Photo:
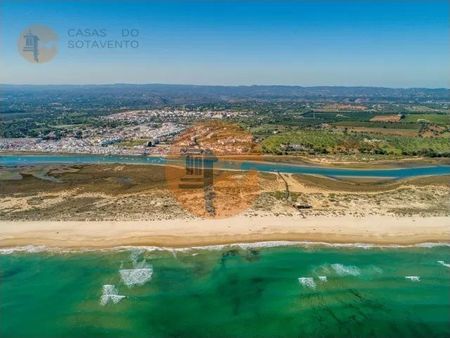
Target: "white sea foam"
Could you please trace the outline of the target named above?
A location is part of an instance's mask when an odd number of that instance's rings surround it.
[[[375,275],[378,275],[383,273],[382,269],[374,265],[367,266],[362,268],[356,266],[350,265],[346,265],[337,263],[331,264],[326,263],[319,266],[317,266],[312,269],[312,273],[320,278],[320,276],[327,278],[327,277],[335,275],[343,277],[344,276],[363,276],[367,278],[371,278]]]
[[[382,274],[383,272],[384,271],[380,268],[376,266],[371,266],[368,268],[369,272],[378,274]]]
[[[425,243],[420,243],[412,245],[409,246],[412,247],[428,248],[441,247],[443,246],[446,247],[450,246],[450,243],[442,242],[433,243],[427,242],[423,242]]]
[[[119,246],[108,248],[66,248],[39,246],[28,246],[5,248],[0,249],[0,254],[10,254],[18,252],[34,253],[39,252],[71,253],[84,252],[95,252],[126,251],[138,249],[147,252],[157,251],[180,252],[186,252],[198,250],[222,250],[228,248],[239,247],[244,249],[251,248],[265,248],[290,246],[307,247],[319,247],[353,248],[364,249],[383,248],[394,249],[413,248],[417,247],[421,248],[450,247],[450,243],[441,242],[435,243],[423,243],[408,245],[402,245],[390,244],[382,245],[366,243],[338,243],[318,242],[296,241],[265,241],[267,242],[245,243],[241,243],[218,245],[195,246],[193,247],[177,248],[150,246]]]
[[[136,253],[131,255],[133,267],[132,269],[120,269],[119,272],[123,283],[129,287],[138,286],[142,285],[149,281],[152,277],[153,273],[153,267],[144,260],[139,262],[138,259],[140,253]]]
[[[117,289],[114,285],[107,284],[102,286],[102,294],[100,298],[100,304],[104,306],[110,303],[116,304],[126,297],[127,296],[121,295],[119,295],[119,293]]]
[[[130,253],[130,259],[132,262],[134,267],[136,265],[141,254],[142,254],[146,251],[141,248],[133,248]]]
[[[149,281],[152,277],[153,273],[153,269],[154,268],[151,267],[147,268],[143,268],[125,269],[121,269],[119,272],[123,283],[129,287],[138,286],[142,285]]]
[[[445,261],[440,260],[436,262],[446,267],[450,268],[450,264],[448,263],[443,262]]]
[[[327,282],[328,281],[327,276],[318,276],[319,280],[322,282]]]
[[[180,252],[186,252],[200,250],[223,250],[229,248],[233,248],[237,247],[243,249],[280,247],[291,246],[304,247],[308,248],[313,247],[325,247],[348,248],[368,249],[381,248],[396,249],[420,247],[423,248],[446,247],[450,247],[450,243],[441,242],[435,243],[427,243],[429,242],[407,245],[387,244],[383,245],[367,243],[335,243],[321,242],[299,241],[264,241],[262,242],[240,243],[197,246],[178,248],[147,246],[122,246],[109,249],[101,249],[104,250],[116,250],[121,251],[128,250],[141,249],[148,252],[157,251]]]
[[[299,277],[298,280],[301,285],[306,288],[316,289],[316,284],[313,278],[311,277]]]
[[[133,268],[127,269],[123,267],[123,261],[121,264],[119,272],[121,278],[123,283],[129,287],[138,286],[143,285],[151,279],[153,274],[153,269],[152,265],[148,264],[145,259],[139,261],[140,256],[145,252],[142,248],[134,248],[130,254],[130,259],[132,263]]]
[[[266,248],[284,246],[288,246],[299,245],[299,242],[293,241],[267,241],[263,242],[245,243],[239,243],[228,245],[231,246],[236,246],[242,249],[249,249]],[[222,248],[224,247],[223,245]]]
[[[7,255],[19,252],[30,253],[38,253],[48,251],[48,248],[44,246],[27,245],[27,246],[16,247],[10,248],[6,248],[0,249],[0,254]]]
[[[415,282],[420,282],[420,277],[418,276],[405,276],[405,279]]]
[[[332,264],[331,266],[332,268],[338,275],[343,276],[347,275],[356,276],[360,275],[361,271],[358,267],[354,266],[348,266],[341,264]]]

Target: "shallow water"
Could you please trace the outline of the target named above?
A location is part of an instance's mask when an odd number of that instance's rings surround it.
[[[246,161],[242,162],[238,161],[219,161],[216,165],[217,168],[240,170],[255,170],[265,172],[274,172],[302,174],[317,174],[335,177],[345,176],[356,177],[395,178],[409,178],[419,176],[425,176],[450,175],[450,166],[446,165],[421,167],[386,169],[351,169],[300,165],[296,165],[279,163],[269,163]],[[50,164],[110,164],[114,163],[135,164],[162,165],[172,162],[164,157],[129,156],[111,155],[86,155],[82,154],[74,155],[50,154],[48,155],[4,155],[0,156],[0,166],[14,166],[27,165]]]
[[[214,250],[162,251],[146,251],[138,250],[73,253],[13,253],[0,255],[0,337],[97,337],[108,336],[159,337],[178,336],[182,337],[277,336],[296,337],[300,336],[417,337],[448,337],[450,333],[450,268],[439,262],[450,263],[449,247],[417,248],[346,248],[291,246],[270,248],[225,248]],[[125,280],[120,271],[141,270],[127,275]],[[420,281],[414,281],[404,276],[418,276]]]

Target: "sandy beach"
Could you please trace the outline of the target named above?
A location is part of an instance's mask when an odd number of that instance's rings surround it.
[[[399,217],[375,215],[374,216],[358,217],[347,216],[333,217],[320,216],[303,218],[299,217],[250,217],[238,216],[226,219],[204,220],[185,220],[181,219],[154,221],[101,221],[97,222],[57,221],[0,221],[0,247],[5,248],[32,245],[46,246],[52,248],[63,248],[88,249],[135,245],[141,246],[182,247],[269,241],[301,241],[335,243],[362,243],[386,245],[400,245],[426,243],[450,243],[450,217]]]
[[[203,219],[190,212],[187,207],[198,204],[198,200],[188,199],[183,205],[174,191],[168,189],[163,167],[130,165],[86,165],[82,166],[63,166],[29,167],[6,171],[6,175],[16,175],[21,179],[1,181],[0,202],[0,247],[5,248],[32,245],[59,248],[107,248],[121,246],[187,247],[249,242],[280,241],[299,241],[337,243],[362,243],[386,245],[405,245],[429,242],[450,243],[450,189],[448,176],[422,177],[400,180],[333,178],[312,175],[260,174],[258,191],[241,189],[233,190],[223,200],[230,202],[228,207],[239,206],[236,196],[253,202],[244,208],[235,208],[236,214],[228,218]],[[233,173],[238,179],[241,173]]]

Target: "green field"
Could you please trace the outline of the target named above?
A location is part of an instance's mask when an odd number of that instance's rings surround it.
[[[445,137],[433,138],[427,138],[400,136],[378,135],[359,133],[352,133],[336,132],[320,130],[307,130],[270,136],[262,142],[262,149],[264,153],[280,154],[292,152],[315,154],[352,154],[356,153],[417,156],[450,156],[450,139]]]
[[[450,125],[450,115],[448,114],[407,114],[404,120],[406,122],[425,122],[425,121],[441,125]]]

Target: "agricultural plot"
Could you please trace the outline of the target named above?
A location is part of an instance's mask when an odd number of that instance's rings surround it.
[[[440,125],[450,125],[450,114],[409,114],[404,118],[405,122],[409,122],[422,123],[424,122],[433,123]]]
[[[348,133],[323,130],[318,131],[312,130],[301,131],[270,136],[262,142],[262,148],[263,152],[277,154],[294,153],[317,154],[353,154],[358,153],[390,155],[425,156],[441,156],[450,157],[450,139],[445,137],[431,138],[426,138],[402,136],[378,135],[352,132]]]

